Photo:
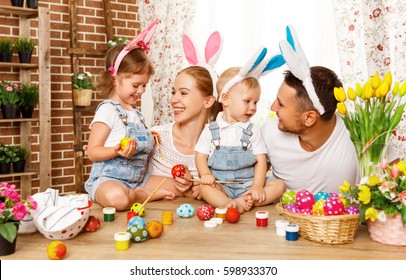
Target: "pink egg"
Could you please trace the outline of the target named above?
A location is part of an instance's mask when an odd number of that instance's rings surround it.
[[[354,206],[349,206],[346,208],[345,209],[345,213],[352,215],[359,214],[359,212],[360,212],[358,207],[353,205]]]
[[[300,214],[309,215],[313,215],[313,211],[309,208],[305,208],[307,209],[300,209],[299,212]]]
[[[296,204],[289,204],[285,206],[284,209],[291,212],[298,213],[300,209],[299,208]]]
[[[197,215],[199,219],[204,220],[209,220],[213,217],[214,213],[214,209],[211,205],[207,204],[203,204],[205,205],[200,206],[197,211],[196,214]]]
[[[325,215],[339,215],[343,214],[344,210],[344,205],[342,201],[337,197],[331,197],[327,199],[324,204],[324,211]]]
[[[311,208],[315,202],[315,198],[314,198],[313,194],[306,190],[302,190],[296,193],[296,204],[298,205],[299,209],[304,209]]]

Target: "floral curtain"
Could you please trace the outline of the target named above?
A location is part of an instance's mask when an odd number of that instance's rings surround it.
[[[406,81],[406,1],[402,0],[333,0],[333,4],[336,22],[336,35],[341,67],[341,77],[345,87],[354,87],[357,82],[364,83],[371,76],[378,72],[381,77],[390,70],[393,76],[393,81]],[[392,138],[392,142],[402,158],[406,158],[406,115],[404,115],[399,128]]]
[[[182,69],[184,54],[183,56],[182,37],[183,33],[189,33],[195,9],[195,0],[141,0],[137,2],[139,8],[138,12],[142,30],[145,27],[156,18],[161,19],[151,43],[151,48],[150,55],[155,67],[155,74],[150,82],[153,100],[153,114],[152,125],[164,124],[173,121],[173,116],[170,108],[169,101],[175,76]]]

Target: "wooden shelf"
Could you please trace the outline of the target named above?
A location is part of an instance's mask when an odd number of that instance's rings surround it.
[[[15,119],[0,119],[0,123],[13,122],[35,122],[39,121],[39,118],[17,118]]]
[[[4,62],[0,62],[0,68],[15,67],[15,68],[28,69],[38,69],[39,65],[37,64],[20,63]]]
[[[0,178],[3,178],[15,176],[26,176],[37,175],[39,174],[39,170],[32,169],[28,169],[24,172],[13,172],[6,174],[0,174]]]
[[[4,5],[0,5],[0,14],[4,14],[7,15],[12,14],[20,16],[27,17],[31,18],[38,17],[38,11],[37,9],[33,9],[21,7],[10,6]]]

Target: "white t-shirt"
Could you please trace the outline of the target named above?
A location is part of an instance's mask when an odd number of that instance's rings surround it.
[[[153,175],[169,177],[172,177],[171,172],[172,167],[177,164],[181,164],[186,165],[194,178],[198,180],[198,175],[197,170],[195,164],[195,158],[194,154],[190,155],[186,155],[179,152],[176,148],[173,142],[173,136],[172,131],[174,123],[170,123],[159,126],[151,127],[151,131],[155,131],[159,133],[160,139],[160,146],[155,145],[151,155],[148,168],[148,174]],[[162,155],[160,157],[160,150]]]
[[[247,128],[252,122],[247,122],[243,123],[239,122],[231,125],[225,122],[222,117],[224,112],[220,112],[216,119],[217,124],[219,127],[220,141],[220,145],[229,147],[232,146],[241,146],[241,142],[240,140],[243,134],[243,130]],[[215,145],[211,142],[212,136],[209,128],[209,124],[206,124],[204,129],[195,147],[195,151],[204,154],[211,155],[215,149]],[[254,155],[261,154],[266,154],[266,149],[265,144],[261,135],[259,128],[254,125],[252,129],[253,133],[249,140],[250,142],[246,149],[252,150]]]
[[[288,189],[295,190],[307,189],[315,194],[319,191],[333,192],[338,193],[340,187],[345,179],[353,186],[357,181],[357,160],[356,151],[349,134],[340,116],[336,115],[336,125],[329,139],[318,150],[311,152],[305,151],[300,145],[298,136],[290,133],[283,132],[278,129],[278,117],[268,118],[266,122],[261,129],[264,140],[266,144],[268,155],[268,160],[271,164],[274,177],[284,180]]]
[[[98,108],[92,121],[89,127],[91,127],[96,122],[101,122],[106,124],[111,130],[111,131],[104,145],[106,147],[113,147],[120,143],[121,139],[125,137],[126,133],[126,129],[124,124],[113,105],[111,103],[107,103],[102,105]],[[137,123],[141,123],[141,121],[135,111],[136,110],[128,111],[126,109],[127,117],[127,122]]]

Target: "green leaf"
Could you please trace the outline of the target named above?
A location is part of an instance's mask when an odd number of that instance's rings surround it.
[[[406,207],[403,203],[402,205],[401,211],[401,215],[402,223],[405,224],[406,224]]]
[[[6,222],[8,223],[0,224],[0,233],[8,242],[12,243],[16,237],[17,235],[17,222]]]

